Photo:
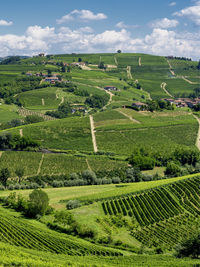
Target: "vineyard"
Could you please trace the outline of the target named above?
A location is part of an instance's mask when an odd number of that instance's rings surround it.
[[[131,231],[131,235],[144,244],[150,247],[156,247],[161,246],[169,249],[173,247],[184,239],[192,236],[195,231],[200,227],[200,191],[199,186],[200,176],[172,183],[166,186],[162,186],[143,193],[141,193],[134,195],[130,195],[126,197],[116,198],[102,202],[102,206],[105,214],[110,216],[117,215],[129,216],[135,219],[135,225]]]
[[[123,255],[122,253],[108,248],[104,248],[96,245],[92,245],[88,242],[80,239],[71,237],[64,234],[60,234],[53,231],[43,229],[43,228],[38,225],[34,226],[24,220],[16,218],[14,216],[7,214],[1,207],[0,214],[0,241],[16,246],[20,246],[22,247],[55,253],[60,254],[75,255],[79,256],[84,255],[113,256]]]

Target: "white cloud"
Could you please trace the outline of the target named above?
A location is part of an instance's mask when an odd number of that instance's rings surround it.
[[[116,26],[117,28],[124,29],[128,29],[129,27],[129,29],[133,28],[137,28],[140,26],[138,25],[128,25],[126,24],[122,21],[121,21],[117,23]]]
[[[200,25],[200,1],[197,1],[195,5],[193,6],[188,7],[183,9],[179,11],[174,13],[175,16],[183,17],[187,17],[188,18],[194,22],[198,25]]]
[[[107,17],[104,13],[100,13],[94,14],[92,11],[88,10],[76,10],[76,9],[57,20],[57,24],[60,24],[77,19],[86,21],[97,20],[102,20],[107,18]]]
[[[11,20],[10,22],[5,20],[0,20],[0,26],[9,26],[13,25],[13,23]]]
[[[55,35],[55,28],[53,28],[47,27],[43,28],[39,26],[35,25],[36,26],[32,26],[28,27],[27,31],[26,32],[27,35],[35,39],[44,39],[49,38],[47,39],[54,37]]]
[[[168,5],[172,7],[175,6],[176,6],[177,3],[176,2],[172,2]]]
[[[28,27],[24,35],[13,35],[15,34],[0,35],[0,56],[15,55],[32,55],[43,51],[50,54],[57,53],[63,53],[82,52],[86,53],[109,52],[116,52],[119,48],[124,52],[135,52],[148,53],[158,55],[171,55],[191,57],[198,60],[200,53],[200,33],[191,33],[187,32],[181,33],[177,33],[171,30],[160,28],[154,28],[150,34],[148,34],[142,38],[133,38],[128,30],[122,29],[118,31],[114,30],[107,30],[97,34],[89,27],[84,27],[73,30],[68,27],[61,27],[57,30],[54,28],[35,25]]]
[[[174,19],[171,20],[167,18],[162,18],[164,19],[159,19],[154,21],[149,24],[150,27],[155,28],[164,28],[164,29],[176,27],[179,23],[177,20],[172,20]]]

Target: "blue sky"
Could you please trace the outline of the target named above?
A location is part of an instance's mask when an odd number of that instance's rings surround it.
[[[99,1],[89,0],[75,0],[71,1],[63,0],[33,0],[7,0],[1,2],[0,17],[0,56],[15,55],[33,55],[43,51],[48,54],[57,53],[67,53],[78,52],[83,53],[106,52],[115,52],[118,48],[125,52],[138,52],[162,55],[174,55],[191,57],[197,60],[200,56],[200,0],[151,0],[103,0]]]

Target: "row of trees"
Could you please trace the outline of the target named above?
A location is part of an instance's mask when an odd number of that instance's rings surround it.
[[[35,141],[29,137],[22,136],[22,138],[20,135],[8,133],[6,133],[1,135],[0,136],[0,149],[5,150],[5,149],[20,150],[24,150],[30,148],[39,148],[40,145],[39,142]]]

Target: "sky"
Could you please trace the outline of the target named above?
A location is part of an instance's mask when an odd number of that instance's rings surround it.
[[[1,2],[0,15],[0,57],[11,55],[27,55],[31,56],[43,52],[47,54],[82,53],[116,52],[119,48],[122,52],[145,53],[165,56],[169,55],[190,57],[195,60],[200,59],[200,0],[102,0],[100,1],[90,0],[18,0],[5,0]]]

